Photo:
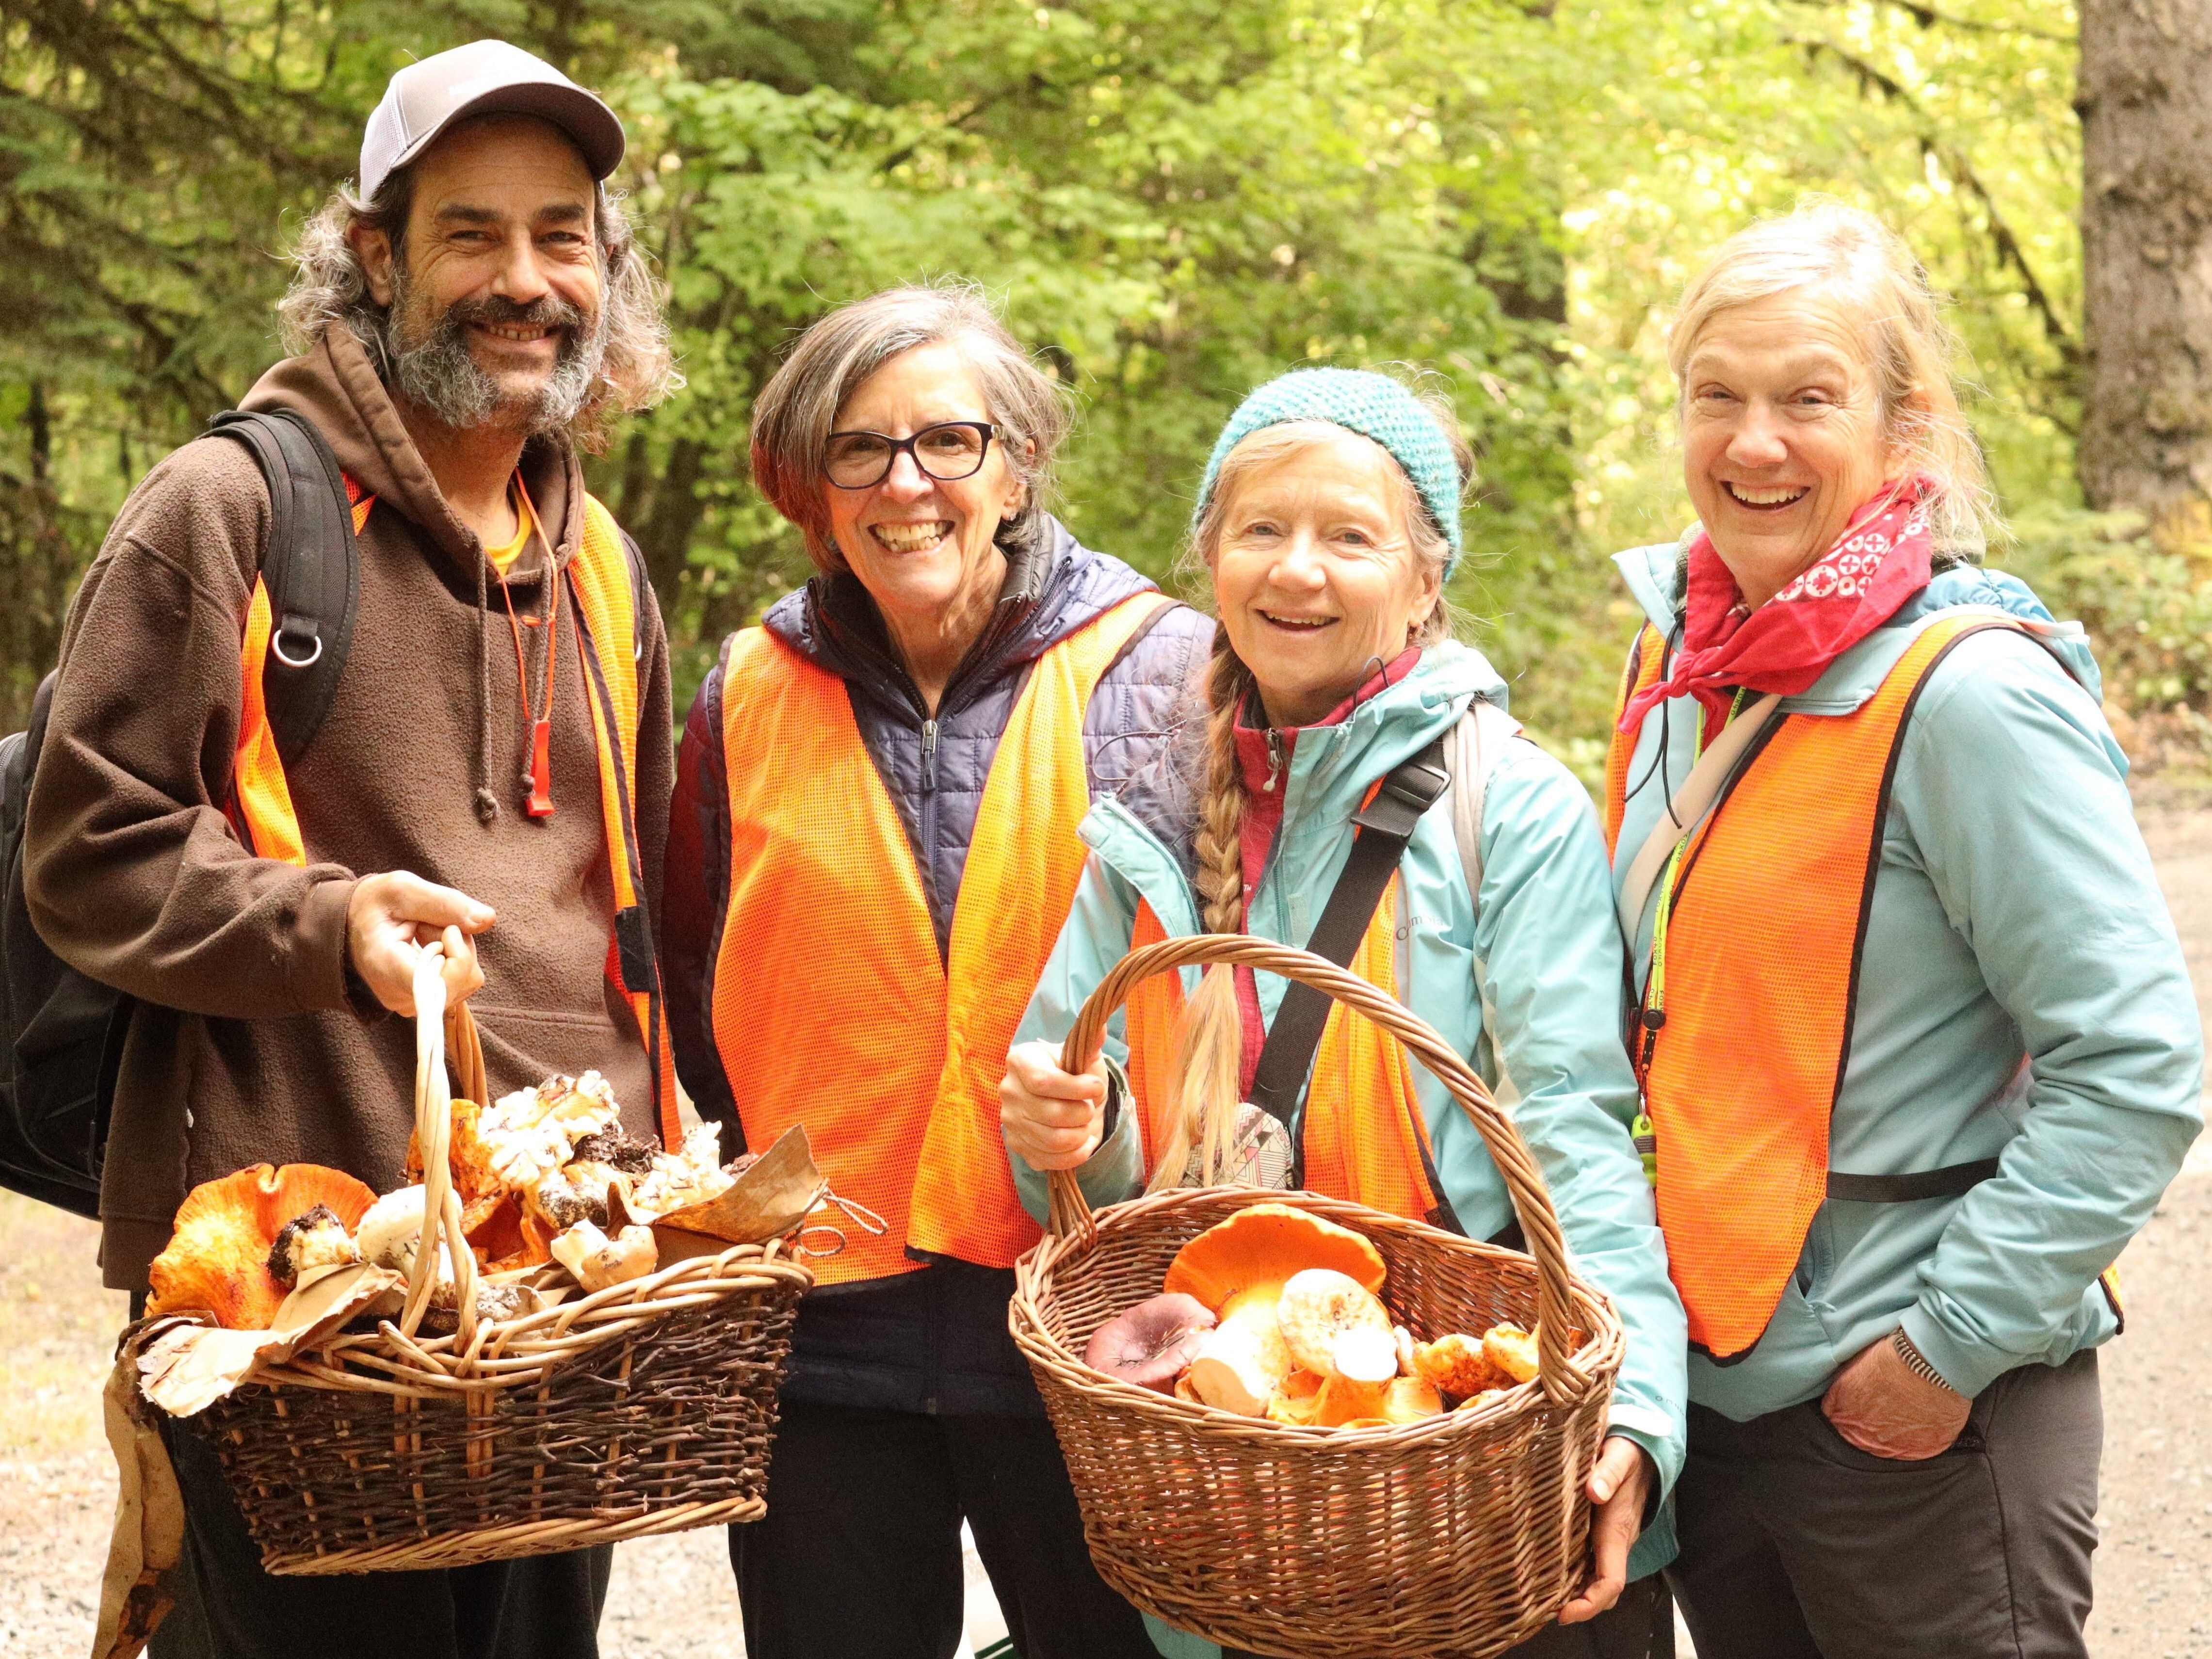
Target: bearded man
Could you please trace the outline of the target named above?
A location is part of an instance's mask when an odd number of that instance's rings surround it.
[[[421,944],[444,941],[450,994],[471,994],[494,1093],[596,1067],[610,1079],[632,1133],[650,1137],[674,1120],[650,954],[672,767],[671,686],[661,621],[633,550],[586,490],[576,449],[616,413],[650,404],[675,381],[651,281],[605,181],[623,155],[623,130],[606,106],[526,52],[486,40],[403,69],[367,125],[357,190],[340,189],[307,228],[282,316],[294,352],[258,382],[241,407],[305,416],[342,468],[357,531],[358,593],[344,649],[343,669],[313,738],[270,771],[262,677],[310,659],[272,634],[260,575],[270,550],[271,493],[248,449],[220,435],[191,441],[157,465],[127,501],[75,600],[27,817],[25,884],[39,931],[70,964],[128,994],[100,1203],[105,1282],[140,1294],[188,1189],[255,1164],[335,1165],[385,1192],[402,1185],[413,1099],[412,969]],[[441,1571],[325,1578],[266,1576],[212,1457],[194,1434],[172,1441],[188,1516],[183,1595],[155,1653],[590,1659],[611,1551]]]

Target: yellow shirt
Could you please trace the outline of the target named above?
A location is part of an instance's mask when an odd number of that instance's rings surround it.
[[[517,531],[514,538],[502,547],[485,549],[486,552],[502,580],[508,574],[513,566],[526,550],[535,526],[534,517],[526,495],[514,490],[510,495],[517,514]]]

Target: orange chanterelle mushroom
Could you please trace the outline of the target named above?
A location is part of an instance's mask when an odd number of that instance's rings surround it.
[[[1362,1235],[1291,1206],[1262,1201],[1243,1209],[1185,1243],[1164,1275],[1164,1291],[1190,1295],[1218,1314],[1240,1292],[1260,1286],[1279,1286],[1301,1270],[1325,1267],[1346,1275],[1370,1293],[1379,1291],[1385,1278],[1384,1264],[1377,1249]]]
[[[376,1198],[367,1186],[343,1172],[313,1164],[291,1164],[277,1168],[263,1163],[194,1188],[178,1212],[173,1238],[151,1265],[147,1315],[206,1312],[225,1328],[268,1329],[285,1294],[270,1269],[270,1249],[286,1225],[322,1205],[349,1231]]]

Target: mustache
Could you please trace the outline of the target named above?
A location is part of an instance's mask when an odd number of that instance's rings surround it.
[[[585,331],[589,319],[584,310],[550,291],[526,305],[500,295],[465,298],[453,302],[440,319],[437,331],[456,337],[462,329],[475,325],[543,327],[566,330],[573,337]]]

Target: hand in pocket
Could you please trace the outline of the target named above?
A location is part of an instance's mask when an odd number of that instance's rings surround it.
[[[1915,1375],[1886,1335],[1862,1352],[1838,1373],[1821,1401],[1821,1411],[1846,1442],[1871,1455],[1901,1461],[1923,1461],[1951,1449],[1966,1424],[1972,1404],[1970,1397]]]

